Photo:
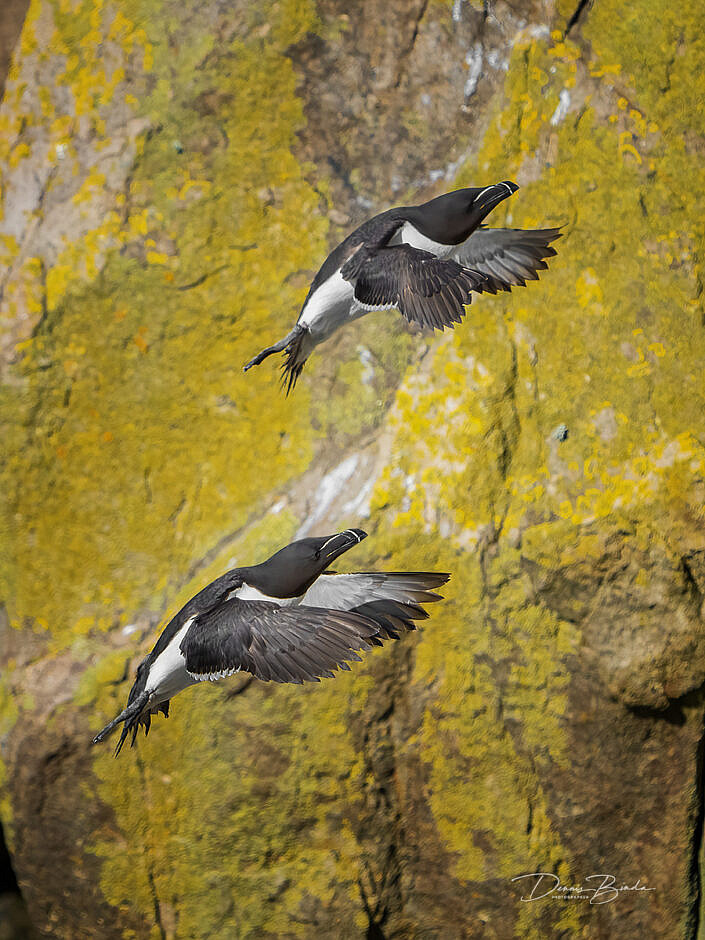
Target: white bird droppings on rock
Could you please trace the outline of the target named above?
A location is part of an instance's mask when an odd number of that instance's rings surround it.
[[[571,103],[571,98],[569,90],[564,88],[560,93],[559,98],[559,103],[550,120],[551,126],[556,126],[563,121],[567,113]]]
[[[355,471],[359,460],[358,455],[352,455],[323,477],[312,499],[313,510],[306,520],[302,523],[295,538],[302,538],[316,522],[324,517],[328,509]]]
[[[469,69],[464,88],[464,97],[466,102],[475,92],[483,69],[483,48],[481,42],[476,42],[473,47],[466,55],[465,62]]]

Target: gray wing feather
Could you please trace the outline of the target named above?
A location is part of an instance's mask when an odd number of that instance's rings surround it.
[[[447,582],[450,576],[444,573],[428,572],[371,572],[363,573],[321,575],[303,596],[302,605],[327,608],[335,610],[352,610],[361,605],[376,601],[386,600],[416,604],[433,602],[442,598],[432,590]]]
[[[513,286],[524,286],[527,280],[538,280],[538,271],[547,269],[546,258],[556,255],[556,250],[549,245],[562,235],[559,228],[531,230],[497,229],[482,228],[477,230],[453,251],[453,257],[458,261],[486,275],[487,279],[476,288],[477,293],[487,292],[510,291]]]
[[[450,575],[437,572],[370,572],[364,573],[321,575],[302,598],[302,605],[310,604],[332,609],[351,610],[370,619],[377,625],[378,634],[369,641],[380,645],[384,639],[397,639],[401,633],[414,630],[416,620],[425,619],[429,616],[421,605],[443,599],[433,590],[448,582]]]
[[[245,601],[233,599],[197,619],[185,635],[180,648],[185,657],[187,672],[196,679],[220,678],[240,670],[246,671],[265,681],[302,683],[332,676],[337,668],[347,668],[346,662],[360,660],[359,651],[366,651],[379,642],[376,638],[378,627],[374,621],[360,613],[311,607],[284,607],[265,601]]]

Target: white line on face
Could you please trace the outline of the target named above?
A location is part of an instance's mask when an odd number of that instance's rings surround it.
[[[335,539],[339,537],[340,533],[334,536],[330,537],[323,545],[320,550],[321,555],[322,554],[324,550],[329,543]]]
[[[493,188],[495,184],[493,184],[489,186],[484,188],[475,198],[475,202],[479,201],[484,194]]]

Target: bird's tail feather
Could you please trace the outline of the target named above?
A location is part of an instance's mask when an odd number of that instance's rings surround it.
[[[133,730],[133,744],[139,725],[141,714],[149,699],[149,693],[144,691],[99,732],[93,739],[94,744],[100,743],[123,721],[124,725],[114,755],[118,755],[130,730]]]
[[[310,346],[307,350],[305,341],[309,335],[309,330],[297,324],[285,349],[286,358],[282,366],[281,386],[286,392],[287,397],[293,389],[307,360],[310,350]]]

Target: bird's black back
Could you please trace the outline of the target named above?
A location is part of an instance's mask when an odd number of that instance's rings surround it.
[[[233,569],[220,576],[204,588],[188,601],[166,626],[152,650],[143,662],[148,666],[163,652],[176,634],[184,625],[190,617],[210,610],[225,599],[230,592],[242,584],[240,569]],[[145,668],[145,677],[148,670]]]
[[[302,312],[313,293],[341,267],[352,255],[355,248],[362,244],[374,246],[380,246],[388,242],[405,220],[405,216],[398,214],[406,212],[405,208],[392,208],[366,221],[346,237],[328,256],[314,278],[302,307]]]

